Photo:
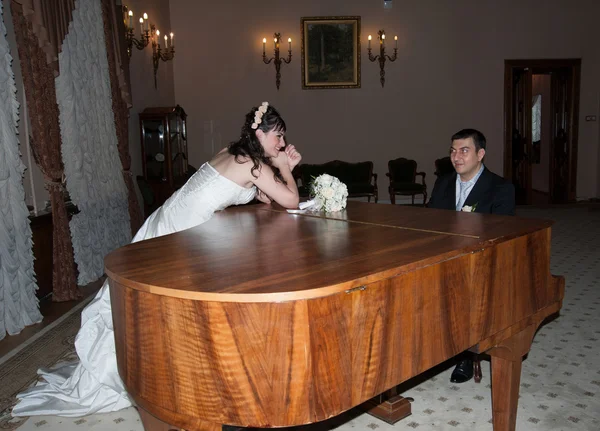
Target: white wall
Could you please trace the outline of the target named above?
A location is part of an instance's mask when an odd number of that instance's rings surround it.
[[[487,165],[501,175],[503,168],[503,134],[504,60],[532,58],[582,58],[577,198],[600,196],[599,124],[584,121],[586,115],[598,115],[600,87],[600,52],[596,46],[600,33],[596,18],[600,15],[600,2],[593,0],[550,0],[542,2],[535,0],[406,0],[393,2],[392,10],[383,10],[383,1],[335,0],[309,0],[283,3],[272,0],[257,2],[190,0],[170,0],[171,26],[177,38],[174,66],[175,99],[188,113],[190,162],[197,166],[210,157],[212,146],[205,141],[204,124],[212,120],[220,132],[222,145],[237,138],[245,112],[266,99],[279,109],[287,122],[289,141],[298,146],[307,162],[324,162],[335,158],[349,161],[374,160],[382,197],[385,199],[387,160],[402,156],[416,159],[420,170],[425,170],[430,191],[434,181],[434,159],[446,155],[450,136],[462,127],[479,128],[488,138]],[[301,90],[300,17],[332,15],[360,15],[362,20],[362,89]],[[366,36],[385,28],[387,36],[399,34],[399,60],[386,64],[386,88],[380,87],[378,64],[367,61]],[[282,66],[282,83],[279,92],[275,87],[275,68],[261,61],[262,37],[271,38],[274,32],[281,32],[283,38],[292,37],[294,44],[292,64]]]

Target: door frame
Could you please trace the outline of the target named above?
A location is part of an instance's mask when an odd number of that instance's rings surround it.
[[[572,99],[569,108],[568,152],[569,162],[569,171],[567,188],[568,192],[567,199],[570,203],[576,201],[577,164],[578,146],[579,111],[580,89],[581,59],[572,58],[570,59],[531,59],[505,60],[504,89],[504,177],[511,180],[513,175],[512,168],[512,121],[514,104],[512,98],[512,80],[514,70],[528,68],[535,73],[547,73],[557,69],[570,68],[572,77],[571,88]],[[553,183],[554,174],[551,170],[549,180],[549,185]],[[551,99],[551,108],[554,112],[554,101]],[[529,178],[527,187],[531,187],[531,178]],[[532,193],[527,193],[529,201]],[[528,175],[531,177],[531,168]]]

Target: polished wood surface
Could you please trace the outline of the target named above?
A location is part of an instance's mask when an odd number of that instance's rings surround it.
[[[227,209],[200,226],[176,234],[128,245],[108,255],[105,266],[109,276],[119,371],[129,392],[139,406],[162,421],[189,430],[209,430],[217,424],[263,427],[300,425],[323,420],[356,406],[467,349],[498,352],[506,343],[513,354],[498,358],[497,373],[493,374],[495,431],[513,429],[516,410],[515,389],[506,385],[504,376],[518,387],[516,359],[528,347],[520,334],[560,309],[565,284],[549,275],[550,221],[351,202],[341,217],[298,216],[273,207],[259,205]]]
[[[551,223],[546,221],[418,208],[398,208],[388,205],[371,205],[351,201],[348,210],[338,218],[287,214],[284,210],[273,210],[265,205],[229,209],[216,215],[206,223],[186,231],[127,245],[106,257],[106,269],[109,277],[137,289],[159,294],[201,300],[228,301],[274,301],[304,299],[324,296],[456,257],[502,241],[549,227]]]

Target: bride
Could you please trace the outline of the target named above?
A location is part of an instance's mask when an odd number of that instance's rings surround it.
[[[261,106],[253,108],[246,116],[241,132],[241,137],[213,157],[211,161],[203,164],[197,172],[157,210],[151,215],[133,238],[134,242],[156,237],[187,229],[205,222],[216,212],[232,205],[246,204],[254,198],[268,204],[273,200],[287,208],[298,207],[299,195],[291,171],[301,161],[301,156],[292,145],[285,145],[286,124],[278,112],[265,101]],[[45,381],[17,395],[19,401],[12,411],[13,416],[54,415],[74,417],[120,410],[132,405],[124,386],[118,375],[108,281],[106,281],[92,302],[83,310],[81,327],[74,343],[80,362],[49,371],[39,370]]]

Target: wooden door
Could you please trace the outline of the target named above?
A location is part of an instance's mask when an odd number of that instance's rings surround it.
[[[552,87],[552,108],[553,112],[550,166],[550,194],[552,203],[564,203],[576,201],[576,192],[575,188],[576,180],[575,176],[576,172],[576,148],[573,143],[577,129],[573,127],[575,106],[574,95],[574,74],[572,68],[560,68],[553,71],[551,83]]]
[[[552,132],[550,145],[549,190],[551,203],[575,202],[576,198],[579,100],[581,59],[532,59],[530,60],[505,60],[505,91],[504,140],[505,144],[504,159],[504,177],[512,181],[515,187],[517,204],[531,204],[533,196],[532,189],[532,137],[531,131],[532,109],[532,73],[548,73],[552,75],[551,92]]]
[[[511,68],[508,72],[509,78],[508,87],[510,104],[507,117],[507,135],[510,142],[510,153],[505,164],[505,176],[511,180],[515,187],[516,203],[520,205],[532,203],[532,170],[531,165],[532,143],[531,135],[532,107],[532,72],[530,68]],[[510,164],[510,172],[507,176],[506,167]]]

